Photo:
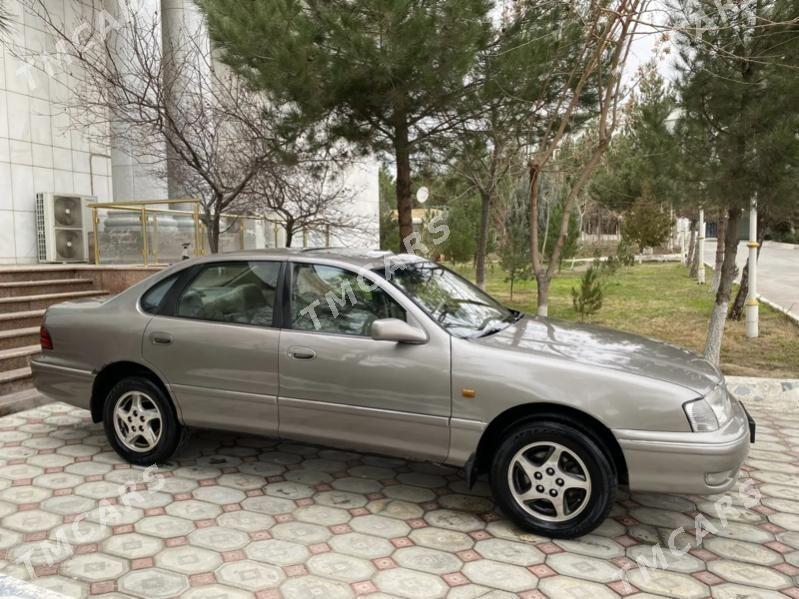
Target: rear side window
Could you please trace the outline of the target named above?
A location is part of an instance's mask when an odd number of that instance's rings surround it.
[[[143,311],[152,314],[158,313],[160,307],[169,291],[178,279],[179,274],[175,274],[161,281],[152,287],[142,296],[140,304]]]
[[[180,317],[221,322],[267,326],[272,326],[277,287],[281,263],[264,261],[217,263],[204,266],[193,281],[184,289],[177,301],[176,315]]]

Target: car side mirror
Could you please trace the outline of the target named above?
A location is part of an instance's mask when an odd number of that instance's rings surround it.
[[[412,344],[422,344],[428,341],[427,334],[422,330],[412,326],[403,320],[392,318],[387,318],[374,321],[371,327],[371,335],[372,339],[380,341],[391,341],[399,343]]]

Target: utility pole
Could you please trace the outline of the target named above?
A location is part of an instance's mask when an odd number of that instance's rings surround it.
[[[698,259],[697,280],[699,284],[704,285],[705,281],[704,254],[705,229],[704,212],[703,207],[699,209],[699,214],[698,233],[697,246],[696,250],[698,255]]]
[[[748,292],[745,305],[746,321],[746,336],[749,338],[757,338],[759,335],[759,305],[757,297],[757,253],[759,245],[757,241],[757,205],[756,196],[751,201],[749,221],[749,241],[747,245],[749,250],[748,259]],[[732,230],[727,234],[736,234]]]

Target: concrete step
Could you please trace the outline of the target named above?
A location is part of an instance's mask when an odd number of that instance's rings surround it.
[[[39,310],[22,311],[0,314],[0,331],[38,326],[40,325],[45,312],[44,308]]]
[[[0,372],[18,369],[28,367],[32,358],[40,352],[41,348],[39,344],[35,344],[8,349],[0,350]]]
[[[5,298],[0,298],[0,311],[7,314],[12,312],[36,310],[46,308],[53,304],[74,299],[108,295],[108,291],[102,290],[88,290],[86,291],[76,291],[60,293],[53,293],[15,297]]]
[[[59,293],[84,290],[90,288],[94,282],[90,279],[80,278],[62,278],[60,279],[49,279],[5,282],[0,282],[0,298],[25,296],[26,295],[34,295],[46,293]]]
[[[2,372],[0,372],[0,396],[6,395],[32,388],[33,385],[31,371],[30,367],[24,367]]]
[[[79,270],[72,266],[64,265],[34,265],[22,267],[0,267],[0,282],[32,281],[54,279],[77,278]]]
[[[28,327],[30,328],[15,329],[0,331],[0,350],[4,350],[26,346],[33,345],[39,342],[39,327]]]

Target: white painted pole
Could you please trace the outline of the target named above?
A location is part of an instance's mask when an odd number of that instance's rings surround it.
[[[704,250],[705,231],[704,210],[700,208],[699,213],[698,236],[697,245],[698,259],[697,280],[699,284],[705,284]]]
[[[757,208],[756,199],[753,198],[750,209],[749,236],[748,249],[749,247],[748,262],[748,291],[745,310],[746,314],[746,336],[749,338],[757,338],[759,335],[759,308],[757,296],[757,252],[758,248],[757,235]]]

